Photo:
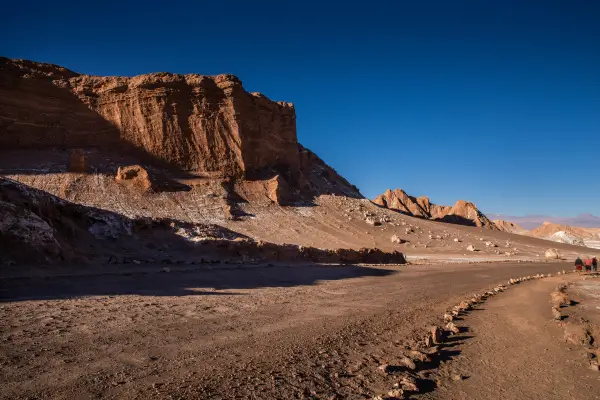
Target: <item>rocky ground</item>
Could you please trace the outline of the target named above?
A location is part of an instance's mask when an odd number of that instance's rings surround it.
[[[177,267],[168,272],[156,266],[106,266],[79,271],[38,269],[25,276],[2,276],[1,334],[2,398],[232,398],[269,399],[273,398],[364,399],[404,389],[403,397],[448,398],[522,398],[522,393],[532,394],[533,398],[589,398],[598,388],[600,374],[587,368],[588,361],[565,348],[558,323],[552,320],[549,294],[558,282],[578,280],[575,275],[555,276],[567,263],[494,263],[397,266],[325,266],[321,265]],[[432,325],[440,325],[442,314],[463,300],[513,278],[551,273],[556,277],[518,283],[454,320],[461,333],[435,348],[423,348],[422,341]]]

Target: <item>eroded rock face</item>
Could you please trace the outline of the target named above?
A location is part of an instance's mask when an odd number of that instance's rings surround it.
[[[227,176],[246,177],[264,168],[298,170],[300,162],[296,132],[295,109],[291,103],[271,101],[261,94],[245,92],[240,80],[231,75],[206,76],[194,74],[184,75],[165,73],[155,73],[131,77],[103,77],[82,75],[54,65],[0,58],[0,145],[3,149],[30,147],[114,146],[119,144],[139,150],[150,158],[184,170]]]
[[[446,206],[434,204],[430,202],[429,198],[424,196],[417,198],[410,196],[401,189],[392,190],[388,189],[383,194],[376,197],[373,201],[375,204],[416,217],[431,219],[446,222],[487,228],[497,230],[495,224],[479,211],[473,203],[462,200],[457,201],[454,206]]]

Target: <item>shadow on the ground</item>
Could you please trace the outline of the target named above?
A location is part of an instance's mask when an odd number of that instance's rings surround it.
[[[318,284],[319,281],[338,280],[361,277],[382,277],[398,272],[393,270],[347,265],[326,266],[315,264],[300,264],[292,266],[273,266],[220,268],[221,267],[180,270],[167,272],[157,268],[150,268],[146,271],[129,271],[80,275],[35,277],[4,279],[0,280],[0,302],[49,299],[62,299],[86,296],[119,295],[167,296],[228,295],[239,294],[230,290],[251,289],[273,287],[292,287]],[[219,293],[220,289],[228,292]]]

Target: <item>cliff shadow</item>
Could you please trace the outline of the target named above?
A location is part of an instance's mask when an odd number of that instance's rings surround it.
[[[337,280],[365,276],[386,276],[398,270],[354,265],[366,261],[359,257],[341,265],[335,252],[314,248],[258,243],[241,234],[217,225],[199,225],[168,219],[131,219],[107,210],[85,206],[59,199],[49,193],[0,177],[0,200],[15,207],[13,215],[35,214],[51,227],[60,251],[49,252],[44,248],[28,241],[17,240],[20,236],[16,226],[9,232],[0,232],[0,273],[3,277],[0,287],[0,298],[6,301],[67,298],[76,296],[133,294],[153,296],[169,296],[215,294],[215,290],[228,289],[252,289],[264,287],[287,287],[318,284],[320,280]],[[381,259],[381,263],[397,263],[393,254],[371,251],[364,253]],[[347,250],[347,256],[357,256],[355,251]],[[283,261],[269,261],[272,257]]]
[[[435,221],[442,222],[459,225],[469,226],[473,227],[477,227],[477,226],[474,221],[471,220],[457,215],[448,215],[441,218],[432,219]]]
[[[119,128],[90,107],[87,103],[92,103],[96,94],[92,92],[83,93],[83,100],[66,87],[56,85],[49,79],[23,79],[4,71],[0,76],[0,102],[2,106],[2,126],[4,130],[0,136],[0,175],[23,174],[36,174],[73,172],[82,173],[104,173],[115,174],[118,167],[140,164],[147,168],[151,174],[151,178],[161,182],[157,187],[162,191],[173,191],[190,190],[189,186],[180,183],[177,179],[193,179],[199,176],[183,169],[175,163],[158,157],[142,147],[124,138]],[[182,118],[178,116],[178,122],[183,123]]]
[[[126,265],[120,265],[103,272],[78,273],[67,276],[58,274],[23,278],[0,278],[0,302],[10,302],[32,300],[49,300],[88,296],[109,296],[128,295],[151,296],[193,296],[216,295],[241,295],[237,290],[247,290],[276,287],[283,288],[312,285],[317,285],[323,281],[332,281],[363,277],[384,277],[397,272],[392,270],[344,265],[320,265],[308,263],[293,263],[279,266],[241,266],[191,267],[177,269],[173,267],[167,271],[152,265],[144,266],[133,269]]]

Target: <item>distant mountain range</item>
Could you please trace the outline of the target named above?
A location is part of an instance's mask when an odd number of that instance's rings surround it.
[[[592,228],[600,228],[600,217],[590,214],[581,214],[574,217],[557,217],[541,215],[512,216],[497,214],[486,214],[490,219],[510,221],[519,225],[526,229],[530,230],[538,227],[545,222],[551,222],[555,224],[564,225],[575,227]]]

